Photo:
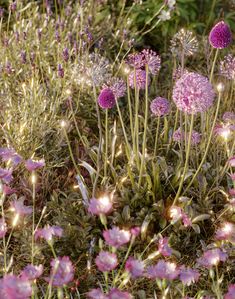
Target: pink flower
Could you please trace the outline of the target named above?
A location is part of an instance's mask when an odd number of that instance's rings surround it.
[[[95,215],[99,215],[103,214],[105,215],[109,213],[112,209],[112,203],[109,198],[108,196],[105,196],[98,199],[94,198],[93,198],[90,200],[88,210],[89,212]]]
[[[127,230],[121,230],[117,227],[113,227],[112,229],[106,230],[103,232],[103,236],[107,244],[116,248],[118,248],[123,245],[129,242],[131,237],[131,233]]]
[[[53,259],[50,264],[51,264],[51,268],[50,277],[47,277],[45,280],[50,283],[54,286],[62,287],[62,286],[66,285],[73,280],[74,276],[74,268],[71,261],[70,261],[69,257],[65,256],[63,257],[58,257],[57,259]]]
[[[10,274],[11,275],[6,275],[1,279],[0,280],[0,298],[5,299],[28,299],[31,297],[32,293],[32,288],[30,283],[29,280]]]
[[[196,270],[189,268],[185,268],[183,265],[180,269],[179,279],[181,280],[183,284],[188,286],[192,284],[193,283],[197,282],[200,276],[200,273]]]
[[[26,266],[22,272],[21,271],[20,277],[22,277],[29,280],[34,280],[41,276],[43,272],[43,265],[39,265],[37,266],[30,264]]]
[[[157,264],[153,266],[148,267],[147,272],[147,276],[152,279],[162,279],[173,280],[177,278],[179,274],[179,269],[178,271],[177,267],[175,263],[167,262],[163,261],[165,260],[159,260]]]
[[[184,226],[187,227],[192,225],[191,219],[188,216],[180,207],[176,206],[172,206],[170,209],[170,216],[172,220],[172,222],[173,224],[180,220],[182,220]]]
[[[167,237],[161,237],[158,242],[158,250],[164,257],[171,256],[172,252],[172,250],[169,246],[169,242],[168,244],[169,238]]]
[[[230,112],[228,111],[224,113],[222,117],[225,122],[233,122],[231,123],[235,122],[235,114],[234,112]],[[234,73],[235,71],[235,66],[234,68]],[[235,63],[235,59],[234,57],[234,61]],[[235,78],[235,73],[234,76]]]
[[[111,89],[115,97],[115,99],[117,99],[125,96],[127,87],[126,88],[126,84],[124,80],[119,78],[112,78],[107,84],[103,85],[103,88],[107,88]]]
[[[96,288],[98,289],[94,289],[90,290],[87,294],[87,297],[91,299],[108,299],[108,297],[101,291],[103,290]]]
[[[101,272],[105,272],[110,271],[116,268],[118,264],[118,262],[117,257],[115,253],[111,253],[106,251],[101,251],[97,257],[96,256],[95,262],[98,268]]]
[[[227,222],[225,222],[216,232],[215,238],[219,240],[224,240],[228,241],[233,242],[235,243],[235,225],[231,223]]]
[[[235,173],[231,174],[230,175],[231,178],[234,182],[235,180]]]
[[[231,167],[235,167],[235,156],[233,157],[231,157],[228,161],[228,162]]]
[[[25,161],[25,166],[28,171],[32,171],[31,172],[36,170],[45,166],[45,160],[43,159],[37,161],[35,160],[29,159]]]
[[[235,299],[235,284],[231,284],[228,289],[228,292],[225,294],[224,299]]]
[[[125,266],[125,270],[129,272],[133,278],[135,278],[143,276],[144,268],[144,262],[136,259],[130,256],[126,262]]]
[[[133,298],[130,293],[126,292],[124,292],[115,288],[116,289],[113,289],[109,292],[108,297],[108,299],[131,299]]]
[[[33,210],[32,207],[28,206],[25,206],[24,203],[24,199],[18,199],[20,200],[15,200],[10,203],[10,210],[22,216],[31,214]]]
[[[7,184],[8,184],[13,180],[12,171],[11,169],[6,169],[0,168],[0,179]]]
[[[14,149],[10,148],[0,148],[0,156],[2,159],[2,161],[9,161],[9,160],[11,161],[13,165],[17,165],[22,161],[22,157],[16,153]]]
[[[198,264],[199,264],[207,268],[211,268],[216,265],[221,261],[225,262],[226,261],[228,257],[227,253],[223,252],[221,249],[217,248],[213,249],[211,249],[204,252],[202,257],[198,259],[197,260]]]
[[[0,220],[0,238],[2,238],[6,235],[7,229],[7,225],[4,219],[2,217]]]
[[[235,196],[235,188],[231,189],[229,189],[229,193],[231,196]]]
[[[138,226],[131,228],[130,231],[133,236],[136,237],[140,234],[141,230],[140,227],[136,227]]]
[[[57,226],[52,226],[46,225],[45,227],[41,229],[37,229],[37,231],[35,233],[35,239],[37,240],[39,237],[44,239],[48,242],[50,242],[52,240],[53,236],[61,237],[63,233],[63,229],[61,227]]]
[[[4,190],[2,190],[4,195],[9,195],[14,193],[18,190],[15,189],[10,187],[10,186],[3,184],[2,189]]]

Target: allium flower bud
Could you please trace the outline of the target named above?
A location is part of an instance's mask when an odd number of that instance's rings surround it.
[[[214,101],[215,93],[211,84],[207,78],[197,73],[190,72],[183,75],[176,83],[173,90],[173,100],[178,108],[180,110],[186,113],[194,114],[198,112],[202,112],[201,113],[206,111],[210,108]]]
[[[231,45],[232,39],[232,34],[229,26],[223,21],[217,23],[212,29],[209,35],[209,41],[212,47],[219,49],[222,49],[228,47],[230,43]]]
[[[110,271],[116,268],[118,264],[118,262],[117,257],[115,253],[111,253],[106,251],[101,251],[97,257],[96,256],[95,262],[98,268],[101,272],[105,272]]]
[[[163,116],[168,114],[170,110],[170,105],[168,100],[164,98],[160,97],[157,97],[151,102],[150,107],[152,113],[156,116]]]
[[[113,91],[109,88],[106,88],[102,90],[98,98],[98,103],[101,108],[106,109],[110,109],[114,107],[116,103],[115,98]]]

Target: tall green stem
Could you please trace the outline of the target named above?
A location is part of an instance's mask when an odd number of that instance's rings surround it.
[[[147,129],[148,117],[148,112],[149,108],[148,101],[148,65],[146,65],[146,78],[145,95],[145,111],[144,128],[143,140],[142,147],[142,152],[141,163],[139,176],[139,180],[138,184],[140,188],[141,185],[142,178],[144,167],[145,158],[146,144]]]
[[[191,118],[190,129],[188,137],[188,144],[186,154],[185,164],[184,167],[183,174],[182,174],[179,186],[178,191],[176,195],[172,205],[175,205],[181,193],[185,177],[188,167],[189,158],[190,154],[191,142],[193,128],[194,120],[194,114],[192,114]]]
[[[193,183],[199,172],[200,172],[201,168],[203,165],[207,156],[210,146],[212,138],[214,131],[214,129],[218,114],[220,106],[221,98],[222,94],[220,91],[219,96],[216,111],[212,125],[209,137],[207,143],[206,149],[201,161],[194,175],[189,184],[185,190],[184,193],[186,193]]]

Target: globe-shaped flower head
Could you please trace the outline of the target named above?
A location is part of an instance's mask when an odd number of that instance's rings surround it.
[[[106,109],[110,109],[114,107],[116,102],[115,100],[115,96],[113,92],[110,88],[104,88],[100,93],[100,94],[98,98],[98,103],[101,108]]]
[[[151,102],[150,107],[152,113],[156,116],[163,116],[168,114],[170,109],[170,105],[168,100],[164,98],[160,97],[157,97]]]
[[[173,90],[173,100],[178,108],[180,110],[186,113],[190,114],[194,114],[198,112],[204,112],[213,104],[214,96],[215,98],[215,93],[212,86],[207,78],[197,73],[191,72],[184,74],[176,83]]]
[[[219,49],[227,48],[232,41],[232,34],[229,26],[223,21],[222,21],[218,23],[212,28],[212,29],[209,35],[209,41],[212,47]]]

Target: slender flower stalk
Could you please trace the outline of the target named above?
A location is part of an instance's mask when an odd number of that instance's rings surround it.
[[[186,188],[184,192],[185,193],[187,192],[193,183],[195,179],[200,171],[205,161],[210,148],[211,144],[212,137],[214,133],[214,129],[217,119],[219,111],[221,99],[222,97],[222,93],[220,90],[219,93],[217,105],[215,114],[214,119],[212,123],[210,134],[208,139],[206,148],[203,156],[201,161],[199,165],[190,182]]]
[[[32,171],[31,179],[32,185],[32,195],[33,207],[32,205],[33,210],[32,215],[33,219],[32,228],[32,248],[31,260],[32,266],[34,263],[34,241],[35,235],[34,237],[35,231],[35,207],[36,191],[36,176],[35,171]]]
[[[172,205],[174,206],[178,200],[179,197],[181,193],[185,177],[188,168],[188,164],[190,155],[191,142],[193,129],[194,119],[194,114],[192,114],[191,117],[190,129],[189,131],[188,144],[186,152],[186,156],[185,161],[184,168],[179,185],[179,187],[176,195]]]
[[[145,96],[145,111],[144,128],[143,140],[142,147],[142,153],[140,169],[139,178],[138,186],[139,186],[140,188],[142,179],[144,168],[145,157],[146,147],[146,139],[147,133],[148,113],[149,109],[148,100],[148,64],[146,64],[146,79]]]

